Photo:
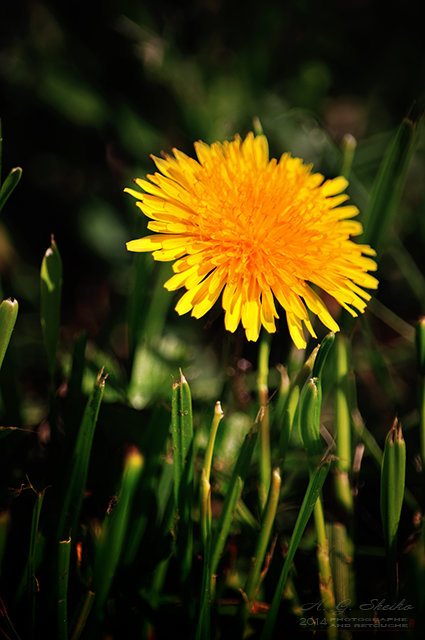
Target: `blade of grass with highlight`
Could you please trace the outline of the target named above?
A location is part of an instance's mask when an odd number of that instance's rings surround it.
[[[268,385],[269,363],[271,339],[270,334],[263,331],[261,337],[259,349],[259,357],[257,387],[260,406],[260,431],[259,435],[260,453],[260,481],[259,494],[261,507],[264,509],[266,502],[271,480],[271,465],[270,442],[270,423],[268,401]]]
[[[211,490],[210,479],[213,453],[218,427],[224,415],[219,401],[215,404],[214,416],[212,422],[203,465],[202,470],[200,494],[201,500],[201,525],[202,535],[205,553],[207,553],[209,545],[211,533]]]
[[[172,396],[172,409],[171,430],[173,450],[174,480],[175,518],[174,526],[176,538],[176,550],[181,569],[181,578],[185,593],[188,591],[188,582],[190,575],[192,563],[193,537],[192,512],[193,502],[193,480],[194,446],[192,408],[191,394],[189,384],[180,370],[180,380],[173,385]]]
[[[0,307],[0,368],[1,368],[10,340],[16,321],[19,307],[17,300],[12,299],[2,300]]]
[[[400,201],[406,177],[407,171],[417,139],[417,123],[405,118],[398,128],[385,154],[373,185],[369,205],[365,216],[363,241],[371,246],[379,253],[382,248],[386,235]]]
[[[310,468],[315,469],[324,452],[323,443],[320,434],[320,420],[321,398],[319,388],[318,378],[310,378],[303,387],[300,399],[300,421],[301,435],[304,447],[306,451]]]
[[[93,607],[94,602],[95,598],[95,591],[89,590],[85,597],[74,626],[72,630],[71,640],[79,640],[79,639],[85,628],[88,618]]]
[[[210,608],[212,596],[211,591],[211,573],[210,569],[211,559],[211,539],[212,529],[211,488],[210,479],[213,453],[218,427],[223,417],[223,412],[219,400],[215,406],[214,415],[211,426],[201,474],[200,493],[201,529],[204,553],[203,564],[202,582],[199,606],[199,613],[195,640],[208,640],[210,636]]]
[[[68,589],[69,571],[71,547],[71,537],[66,540],[59,540],[58,557],[58,589],[57,612],[57,636],[58,640],[68,640]]]
[[[335,484],[336,496],[338,501],[347,514],[351,514],[353,510],[353,501],[349,477],[349,472],[351,468],[352,457],[351,436],[351,414],[348,399],[349,390],[348,387],[348,366],[349,358],[347,341],[342,334],[337,336],[336,343],[336,369],[335,373],[336,377],[335,398],[335,435],[336,445]]]
[[[39,541],[39,521],[44,499],[45,491],[40,491],[37,495],[32,514],[29,551],[26,570],[26,590],[29,598],[30,606],[29,626],[30,632],[30,637],[33,637],[35,624],[36,606],[36,596],[38,589],[38,584],[36,576],[36,571],[37,549]]]
[[[397,536],[405,490],[406,449],[400,424],[396,418],[386,438],[382,463],[381,474],[380,506],[385,545],[386,546],[391,593],[393,597],[397,597],[398,589],[397,544]]]
[[[122,479],[116,505],[107,514],[103,524],[101,534],[97,546],[94,568],[92,585],[96,595],[95,600],[95,618],[99,619],[111,587],[122,553],[126,537],[133,497],[138,484],[143,467],[143,458],[135,446],[126,457]]]
[[[40,312],[41,323],[49,371],[51,378],[53,378],[55,367],[57,346],[59,338],[61,297],[62,289],[62,261],[54,238],[52,235],[51,244],[44,256],[42,262],[40,275],[41,289]]]
[[[308,522],[321,491],[330,467],[330,457],[328,456],[311,475],[310,479],[295,525],[291,538],[283,567],[272,601],[261,636],[261,640],[272,640],[283,592],[293,560]]]
[[[238,456],[233,472],[226,491],[226,495],[224,501],[212,540],[211,571],[211,577],[216,574],[218,566],[232,522],[235,509],[243,488],[246,476],[258,435],[258,428],[257,423],[246,435]]]
[[[300,405],[301,432],[309,463],[310,473],[316,468],[323,453],[323,446],[320,435],[320,423],[321,401],[320,384],[317,378],[311,378],[304,386],[301,396]],[[337,638],[337,631],[332,622],[336,616],[335,601],[327,535],[321,495],[320,494],[314,506],[314,515],[317,543],[317,560],[319,572],[319,588],[324,612],[328,625],[327,632],[328,638]],[[321,373],[321,367],[317,370]]]
[[[12,169],[4,182],[1,186],[0,191],[0,212],[1,212],[5,204],[15,189],[21,178],[22,174],[22,167],[17,167]]]
[[[12,352],[7,351],[16,321],[19,307],[17,299],[10,298],[2,301],[0,305],[0,386],[3,402],[4,420],[10,424],[22,424],[21,406],[19,390],[17,379],[15,359]],[[1,369],[4,362],[5,366]]]
[[[299,399],[302,388],[307,379],[309,379],[312,373],[316,357],[319,350],[319,345],[312,352],[298,373],[294,381],[291,385],[287,394],[280,427],[279,448],[278,459],[281,465],[284,460],[294,425],[299,427],[298,412]],[[299,429],[297,429],[297,435],[299,439]]]
[[[343,334],[337,334],[336,339],[335,359],[336,357],[335,376],[334,405],[335,443],[336,442],[334,474],[335,497],[342,509],[343,523],[336,523],[332,531],[338,544],[338,552],[332,556],[332,564],[338,577],[335,581],[335,596],[337,601],[341,602],[347,599],[354,603],[355,594],[354,557],[354,545],[350,532],[353,524],[354,508],[353,497],[349,473],[352,467],[352,445],[351,412],[349,400],[349,357],[347,340]],[[347,559],[352,559],[349,563]]]
[[[255,551],[252,560],[252,565],[244,590],[246,598],[243,615],[246,620],[258,592],[262,578],[261,572],[270,538],[278,504],[281,484],[281,477],[278,469],[274,469],[271,478],[271,482],[267,502],[263,514],[260,531],[257,540]]]
[[[349,133],[344,135],[342,142],[342,165],[340,175],[348,179],[349,179],[356,148],[357,146],[357,142],[355,138]]]
[[[74,537],[77,526],[87,479],[89,462],[94,434],[101,402],[103,397],[106,377],[101,370],[96,380],[92,393],[87,403],[78,433],[70,465],[69,479],[59,521],[58,534],[58,539],[64,539],[68,536]]]
[[[423,467],[425,468],[425,316],[419,319],[416,325],[415,339],[417,358],[419,373],[419,418],[420,440],[420,449]]]

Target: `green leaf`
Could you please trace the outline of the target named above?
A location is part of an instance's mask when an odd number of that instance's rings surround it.
[[[379,253],[382,248],[384,240],[400,201],[406,177],[407,171],[417,139],[417,123],[405,118],[398,128],[385,154],[379,169],[378,174],[373,184],[369,205],[365,216],[363,241],[370,245]]]
[[[275,626],[284,588],[295,554],[322,488],[330,467],[330,456],[320,464],[311,475],[310,479],[297,519],[291,538],[282,571],[278,582],[261,637],[261,640],[271,640]]]
[[[16,187],[20,180],[22,175],[22,167],[14,167],[10,172],[0,189],[0,211],[2,210],[6,202]]]
[[[95,606],[96,614],[100,614],[109,592],[121,557],[126,536],[133,499],[143,467],[143,457],[137,449],[133,447],[126,458],[121,484],[115,507],[107,513],[102,529],[96,553],[93,580],[93,588],[96,594]]]
[[[234,511],[242,491],[249,465],[258,435],[257,425],[255,425],[245,437],[227,489],[225,498],[212,541],[211,566],[211,577],[216,573],[219,561],[224,548],[233,518]]]
[[[12,332],[15,325],[19,306],[17,301],[11,298],[3,301],[0,305],[0,368],[1,368],[7,348],[8,347]]]
[[[40,311],[41,323],[48,363],[49,372],[52,378],[54,372],[56,357],[56,352],[59,336],[62,281],[62,261],[56,244],[53,235],[51,241],[51,245],[47,250],[42,261],[40,277],[41,277],[41,304]]]
[[[58,574],[57,578],[58,582],[57,618],[58,640],[68,640],[68,583],[70,564],[71,542],[71,537],[66,540],[60,540],[58,544]]]
[[[402,433],[401,426],[396,418],[393,425],[388,433],[386,438],[381,471],[381,484],[380,501],[381,515],[385,542],[387,549],[391,552],[395,550],[398,529],[405,490],[406,448]]]
[[[314,468],[317,464],[317,459],[323,455],[323,447],[320,432],[321,393],[319,393],[318,378],[310,378],[305,384],[302,391],[300,399],[300,424],[302,441],[308,456],[309,462]]]
[[[321,377],[325,363],[335,341],[335,334],[331,332],[325,336],[320,345],[314,362],[312,374],[311,378],[317,378]]]
[[[89,399],[82,419],[70,464],[70,472],[62,507],[61,515],[59,519],[59,532],[58,537],[63,540],[69,535],[74,536],[77,525],[83,497],[83,493],[86,485],[89,462],[93,438],[100,406],[103,397],[106,377],[101,370],[95,383],[93,391]]]
[[[172,398],[172,414],[171,427],[173,450],[174,474],[175,521],[177,552],[181,566],[181,581],[185,584],[191,571],[193,538],[193,533],[191,513],[193,502],[193,480],[194,446],[192,410],[192,404],[190,388],[182,372],[180,370],[180,380],[173,385]]]

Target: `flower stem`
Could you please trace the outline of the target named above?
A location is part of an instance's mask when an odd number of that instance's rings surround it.
[[[260,426],[260,497],[261,507],[264,509],[269,491],[271,479],[270,429],[270,422],[268,404],[268,377],[269,371],[270,341],[270,334],[263,332],[260,344],[259,353],[259,364],[257,381],[261,415]]]
[[[328,629],[327,633],[329,640],[337,639],[338,633],[334,623],[336,617],[335,600],[330,560],[329,555],[329,546],[326,531],[322,500],[320,494],[314,506],[314,516],[317,540],[317,557],[319,572],[319,589],[324,608],[324,612],[328,625]]]

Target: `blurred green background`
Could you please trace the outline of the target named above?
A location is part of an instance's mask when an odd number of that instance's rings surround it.
[[[134,285],[134,262],[140,260],[145,267],[137,285],[142,296],[133,306],[133,313],[154,290],[157,268],[148,255],[136,257],[125,250],[125,240],[144,234],[146,224],[131,198],[121,192],[134,178],[154,169],[149,155],[176,147],[192,154],[194,140],[217,141],[252,129],[253,117],[259,117],[275,156],[289,149],[331,177],[341,169],[341,140],[349,132],[358,140],[350,194],[362,210],[390,135],[409,110],[421,111],[424,96],[425,54],[415,3],[383,7],[379,1],[311,2],[226,2],[218,0],[171,2],[123,0],[116,2],[19,2],[1,4],[0,105],[4,139],[3,174],[16,164],[23,167],[23,179],[3,213],[0,230],[0,269],[4,296],[17,296],[22,307],[17,326],[28,351],[40,349],[38,265],[53,233],[61,253],[64,267],[63,340],[71,339],[79,329],[125,363],[129,350],[126,331],[127,296]],[[405,196],[395,227],[418,271],[416,284],[407,282],[400,265],[400,248],[383,254],[380,272],[379,299],[412,324],[423,311],[424,287],[420,275],[425,233],[425,157],[422,139],[410,170]],[[178,319],[171,306],[178,296],[165,293],[163,306],[171,305],[166,321],[178,332],[185,331],[207,343],[222,342],[224,331],[219,309],[200,321]],[[391,338],[386,327],[378,327],[384,341]],[[26,377],[36,386],[30,364]],[[251,354],[252,347],[244,345],[242,355]],[[25,367],[25,348],[18,366]]]

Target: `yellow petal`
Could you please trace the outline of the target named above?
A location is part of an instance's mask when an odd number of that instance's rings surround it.
[[[302,349],[306,347],[306,341],[303,333],[301,321],[291,312],[287,312],[287,322],[289,331],[292,339],[294,343],[298,349]]]
[[[346,189],[348,185],[348,181],[344,177],[340,176],[334,179],[325,181],[321,188],[322,194],[326,196],[332,196],[340,193]]]
[[[162,240],[161,236],[146,236],[142,238],[129,241],[126,245],[128,251],[140,252],[153,251],[161,248]]]

